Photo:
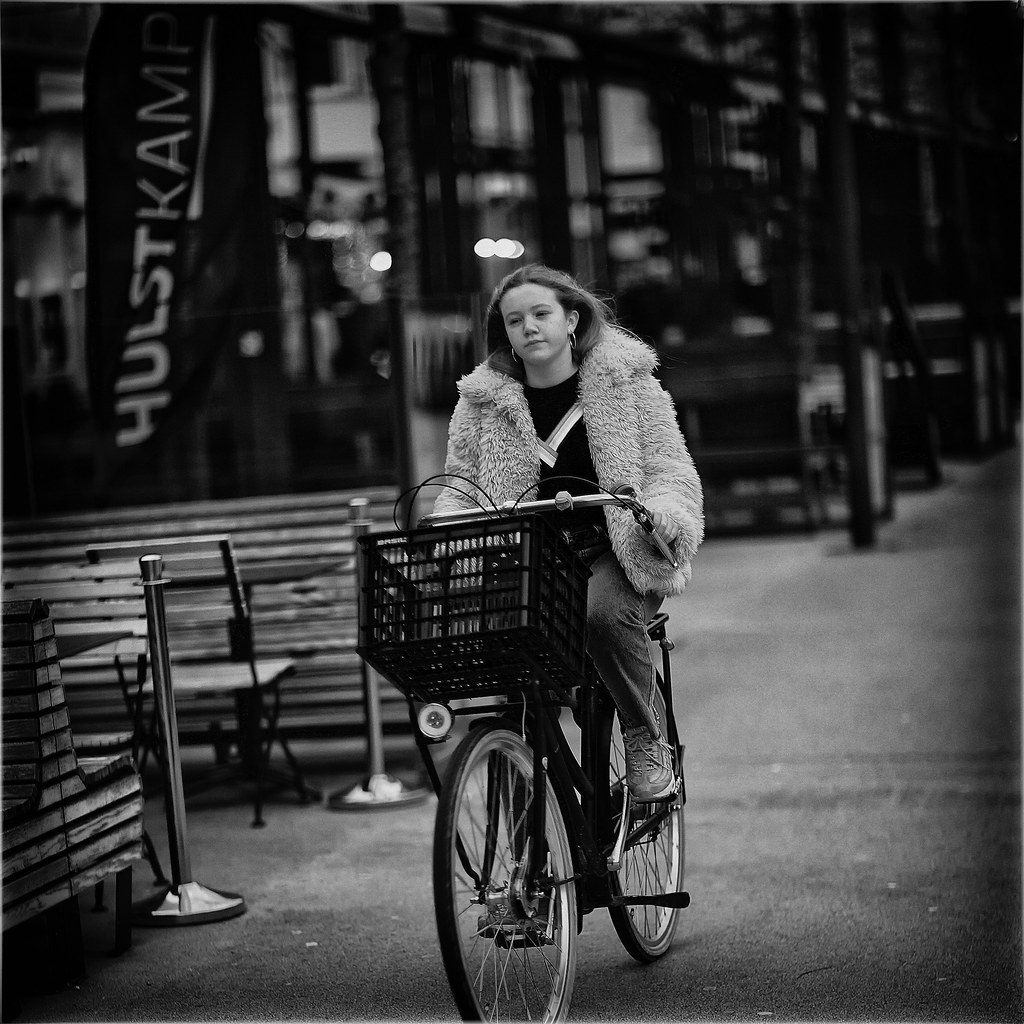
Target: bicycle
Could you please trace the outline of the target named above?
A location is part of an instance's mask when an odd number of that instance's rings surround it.
[[[662,648],[657,682],[666,710],[664,727],[675,758],[676,784],[668,800],[635,805],[625,784],[625,759],[614,707],[585,652],[587,569],[545,514],[619,503],[648,529],[651,515],[631,494],[610,492],[573,497],[562,491],[554,500],[524,502],[425,517],[418,529],[361,536],[360,655],[406,695],[417,742],[437,797],[432,869],[436,919],[443,960],[457,1008],[465,1020],[564,1019],[570,1007],[575,977],[578,935],[588,912],[608,907],[618,937],[629,954],[644,963],[666,954],[689,896],[683,889],[684,850],[682,747],[672,709],[670,650],[664,611],[648,622],[648,636]],[[473,719],[441,779],[429,750],[447,737],[457,715]],[[580,729],[580,758],[571,750],[559,718],[568,707]]]

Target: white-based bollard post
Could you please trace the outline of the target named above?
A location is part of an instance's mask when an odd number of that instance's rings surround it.
[[[242,895],[213,891],[193,879],[187,841],[181,764],[167,640],[167,631],[163,587],[169,581],[162,577],[162,556],[148,553],[139,560],[145,594],[149,648],[155,703],[161,740],[164,746],[165,804],[172,881],[165,891],[133,905],[133,923],[142,926],[175,926],[192,925],[227,919],[245,913],[246,905]]]
[[[353,810],[404,806],[425,800],[431,794],[427,787],[407,787],[403,782],[386,771],[384,752],[383,724],[380,704],[379,677],[371,667],[362,661],[361,666],[364,710],[368,749],[368,773],[362,782],[346,790],[340,790],[328,796],[326,806],[336,810]],[[372,523],[364,514],[369,500],[356,497],[349,502],[350,517],[352,521],[355,545],[357,600],[362,600],[364,569],[358,539],[367,533]]]

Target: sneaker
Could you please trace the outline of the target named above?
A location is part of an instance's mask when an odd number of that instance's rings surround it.
[[[646,725],[623,730],[626,761],[626,779],[628,788],[633,799],[638,802],[651,802],[664,799],[672,795],[675,788],[675,775],[672,764],[672,752],[670,746],[662,739],[653,739]]]

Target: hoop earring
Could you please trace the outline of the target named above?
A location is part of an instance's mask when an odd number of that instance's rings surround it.
[[[514,348],[510,344],[510,349],[513,362],[521,362],[520,358],[517,355]]]
[[[575,350],[577,346],[574,331],[570,331],[568,335],[569,341],[571,348]]]

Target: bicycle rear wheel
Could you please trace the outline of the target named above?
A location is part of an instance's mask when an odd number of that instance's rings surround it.
[[[443,961],[458,1009],[465,1020],[558,1020],[567,1015],[574,984],[577,949],[577,903],[571,850],[563,816],[550,781],[547,785],[544,837],[533,835],[533,751],[511,724],[493,719],[473,729],[454,753],[438,804],[433,853],[433,875],[435,910]],[[545,845],[539,877],[526,877],[531,848],[537,840]]]
[[[630,831],[646,829],[635,841],[627,845],[619,870],[609,875],[612,895],[651,896],[683,890],[685,853],[684,817],[681,793],[670,801],[648,804],[632,804]],[[641,906],[610,907],[609,912],[618,937],[629,954],[641,962],[651,962],[666,953],[675,935],[680,908]],[[623,810],[625,786],[625,753],[617,715],[610,710],[599,739],[608,755],[612,835],[618,830]],[[676,776],[681,774],[681,753],[676,754]]]

